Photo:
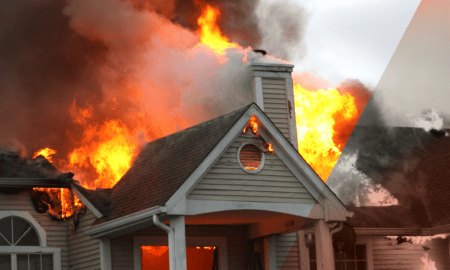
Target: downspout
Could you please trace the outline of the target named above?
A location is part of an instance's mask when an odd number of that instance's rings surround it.
[[[168,233],[169,256],[169,262],[170,270],[175,270],[175,241],[174,232],[172,228],[166,225],[159,220],[159,216],[155,214],[154,216],[153,214],[153,221],[154,225]]]

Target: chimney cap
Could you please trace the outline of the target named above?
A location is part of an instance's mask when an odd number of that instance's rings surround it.
[[[267,53],[265,50],[257,49],[252,50],[256,53],[261,53],[264,57]]]

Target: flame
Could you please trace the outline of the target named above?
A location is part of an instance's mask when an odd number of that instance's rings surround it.
[[[50,162],[52,162],[52,158],[51,156],[57,153],[56,150],[54,150],[50,148],[44,148],[35,152],[32,158],[34,159],[35,158],[40,155],[44,157]]]
[[[241,47],[236,43],[232,42],[230,43],[227,37],[223,36],[217,24],[217,20],[220,15],[220,11],[217,9],[207,4],[198,20],[198,25],[200,26],[199,35],[200,33],[201,42],[198,43],[196,47],[204,45],[215,51],[219,55],[224,55],[226,50],[230,48],[234,48]]]
[[[320,177],[324,181],[326,181],[342,151],[344,145],[336,144],[333,140],[336,132],[334,128],[337,121],[350,121],[358,118],[358,112],[355,103],[354,97],[349,94],[342,94],[336,89],[309,91],[305,89],[299,84],[294,84],[294,91],[295,107],[299,152],[308,163]]]
[[[424,264],[423,270],[437,270],[436,265],[435,267],[435,262],[430,259],[429,256],[428,252],[426,252],[424,256],[421,259],[421,260]]]
[[[76,214],[78,210],[84,207],[84,205],[75,194],[72,193],[69,189],[63,188],[33,188],[33,190],[42,191],[46,192],[50,196],[51,200],[57,207],[49,205],[49,211],[54,217],[62,219],[67,219],[71,217]]]
[[[255,135],[259,136],[258,129],[258,123],[256,121],[256,116],[254,115],[250,118],[249,122],[245,128],[244,127],[243,133],[247,133],[245,132],[249,129],[247,128],[251,128],[251,129]]]
[[[104,188],[110,188],[115,185],[131,166],[132,161],[135,156],[135,151],[139,144],[133,139],[132,135],[125,125],[118,120],[111,120],[99,126],[87,126],[84,132],[84,137],[81,143],[82,146],[73,150],[69,155],[70,164],[69,167],[90,168],[88,167],[93,166],[99,177],[93,182],[85,183],[85,186],[93,188],[99,187]]]
[[[274,151],[272,147],[272,143],[267,143],[268,147],[267,149],[269,152],[273,152]]]

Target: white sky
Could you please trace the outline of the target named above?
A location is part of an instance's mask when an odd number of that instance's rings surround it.
[[[307,29],[305,35],[305,41],[307,53],[302,61],[294,63],[296,71],[313,71],[335,85],[339,84],[343,80],[350,78],[358,79],[374,90],[395,49],[419,4],[421,0],[294,0],[306,9],[309,14]]]

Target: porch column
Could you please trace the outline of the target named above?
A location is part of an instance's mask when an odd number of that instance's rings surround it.
[[[187,270],[186,251],[186,246],[185,223],[185,217],[181,215],[182,216],[172,216],[170,219],[170,226],[174,231],[174,243],[175,241],[174,251],[175,261],[175,270]]]
[[[276,270],[276,235],[272,235],[268,237],[265,237],[263,241],[264,247],[263,246],[264,253],[264,257],[265,263],[264,261],[265,270]]]
[[[333,251],[332,240],[329,228],[327,224],[324,220],[315,220],[315,242],[316,246],[317,268],[319,270],[335,270],[334,259],[334,255]]]

